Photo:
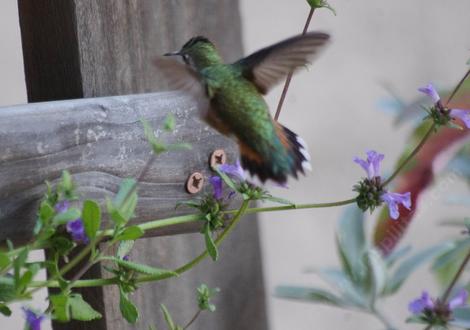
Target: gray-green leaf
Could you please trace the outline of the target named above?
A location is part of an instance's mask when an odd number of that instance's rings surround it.
[[[53,223],[56,225],[61,225],[65,224],[70,221],[80,218],[81,214],[80,210],[79,210],[75,208],[71,208],[65,212],[55,215],[53,219]]]
[[[124,260],[114,257],[102,257],[103,260],[111,260],[115,262],[119,265],[125,268],[133,270],[139,273],[150,275],[159,276],[178,276],[178,274],[170,270],[152,267],[147,265],[137,263]]]
[[[275,291],[275,295],[282,298],[292,299],[320,303],[327,304],[340,307],[348,306],[348,303],[337,296],[331,293],[321,289],[315,288],[292,286],[278,286]]]
[[[125,228],[116,238],[116,240],[120,241],[131,240],[135,240],[139,238],[144,235],[144,232],[140,227],[136,226],[132,226]]]
[[[208,253],[214,261],[217,261],[219,255],[217,247],[212,237],[212,233],[211,233],[209,224],[207,223],[204,227],[204,232],[205,242]]]
[[[175,330],[176,328],[176,326],[167,308],[164,304],[161,304],[161,310],[163,314],[168,327],[171,330]]]

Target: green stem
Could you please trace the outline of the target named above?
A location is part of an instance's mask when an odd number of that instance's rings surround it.
[[[383,182],[382,186],[385,186],[395,179],[395,178],[403,169],[415,156],[420,150],[424,145],[433,132],[436,128],[436,124],[434,122],[429,129],[425,134],[420,142],[406,158],[396,169],[393,173],[388,179]]]

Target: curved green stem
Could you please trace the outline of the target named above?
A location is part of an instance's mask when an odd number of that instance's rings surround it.
[[[403,169],[415,156],[420,150],[424,145],[433,132],[436,128],[436,124],[434,122],[423,137],[420,142],[406,158],[395,170],[391,176],[386,180],[383,182],[382,186],[385,186],[395,179],[395,178]]]

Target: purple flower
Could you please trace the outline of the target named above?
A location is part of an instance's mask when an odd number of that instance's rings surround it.
[[[63,213],[67,211],[69,209],[70,205],[69,201],[68,200],[64,200],[57,203],[56,204],[54,208],[57,213]]]
[[[415,315],[418,315],[422,313],[426,310],[433,310],[435,306],[434,302],[429,295],[428,291],[423,291],[421,297],[414,300],[408,305],[408,308],[411,313]]]
[[[432,98],[433,102],[436,103],[440,101],[440,97],[438,93],[434,87],[430,82],[428,85],[420,88],[417,90],[427,95]]]
[[[448,306],[450,310],[454,310],[454,309],[459,307],[463,307],[467,305],[468,297],[468,292],[464,289],[462,289],[449,301]]]
[[[130,259],[130,255],[125,255],[122,259],[125,261],[129,261]]]
[[[456,118],[462,120],[467,128],[470,128],[470,110],[460,109],[450,109],[450,116],[455,119]],[[424,93],[430,97],[431,97],[434,103],[438,103],[441,99],[438,93],[432,84],[431,83],[426,86],[418,89],[419,91]],[[441,106],[439,107],[443,109],[443,105],[439,105]]]
[[[367,151],[367,160],[364,160],[357,157],[354,158],[354,162],[358,163],[367,173],[369,179],[371,179],[375,177],[380,177],[380,162],[384,159],[384,155],[378,153],[374,151]]]
[[[24,312],[27,325],[27,329],[32,330],[40,330],[41,328],[41,323],[45,318],[45,316],[41,314],[37,314],[31,310],[23,307],[24,308],[22,308]]]
[[[83,219],[79,218],[78,219],[70,221],[66,224],[66,228],[67,232],[71,235],[73,240],[78,243],[82,243],[87,244],[89,241],[88,237],[86,236],[82,220]]]
[[[240,180],[241,181],[245,181],[246,177],[243,169],[240,164],[239,160],[237,160],[237,161],[234,165],[230,164],[224,164],[219,166],[219,170],[224,173],[232,177]]]
[[[470,110],[456,109],[451,109],[450,111],[450,115],[451,117],[460,119],[464,123],[467,128],[470,128]]]
[[[402,205],[409,210],[411,209],[411,193],[409,192],[401,194],[399,193],[392,193],[386,192],[381,195],[381,200],[386,203],[388,204],[389,212],[391,218],[395,220],[398,219],[399,215],[399,209],[398,207],[400,203]]]
[[[223,188],[222,183],[223,183],[222,179],[218,176],[213,176],[210,178],[210,182],[213,188],[213,195],[216,200],[221,200],[223,196]]]

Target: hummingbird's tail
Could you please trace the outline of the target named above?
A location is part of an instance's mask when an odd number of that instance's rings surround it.
[[[302,138],[287,128],[276,122],[275,124],[277,139],[271,142],[270,148],[263,148],[264,152],[257,151],[243,144],[240,144],[241,162],[242,167],[246,170],[254,183],[260,180],[263,185],[266,181],[271,180],[281,185],[285,185],[287,181],[287,177],[291,175],[297,179],[299,172],[305,174],[305,170],[311,170],[310,159],[306,144]]]

